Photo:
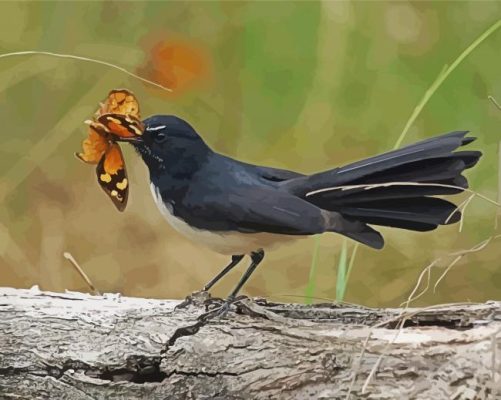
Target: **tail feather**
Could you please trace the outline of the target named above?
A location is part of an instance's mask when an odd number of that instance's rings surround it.
[[[460,175],[466,169],[470,168],[475,165],[481,155],[479,151],[473,152],[457,152],[445,157],[425,159],[398,166],[376,173],[372,174],[360,179],[360,183],[374,183],[397,182],[430,182],[454,178]]]
[[[368,217],[364,218],[364,222],[368,224],[402,229],[421,232],[431,231],[436,229],[438,225],[426,223],[419,222],[394,219],[382,217]]]
[[[355,231],[335,231],[341,234],[359,242],[375,249],[382,249],[384,246],[384,239],[380,233],[371,227],[365,224],[363,224],[359,230]]]
[[[375,174],[399,167],[404,167],[412,163],[426,160],[448,158],[453,154],[452,152],[462,145],[470,143],[472,138],[465,138],[467,131],[460,131],[425,140],[406,147],[363,160],[352,163],[342,167],[304,177],[290,180],[286,185],[292,191],[305,194],[309,192],[328,187],[339,186],[358,181],[364,180]]]
[[[378,218],[382,223],[385,220],[404,221],[415,222],[436,225],[442,225],[454,223],[459,221],[461,215],[457,208],[453,203],[439,198],[427,197],[421,197],[419,198],[411,198],[403,200],[398,199],[371,201],[336,207],[336,211],[340,213],[344,216],[355,218],[359,221],[367,222],[372,218]]]
[[[365,187],[358,187],[351,189],[325,191],[322,196],[315,196],[312,201],[321,208],[331,208],[335,205],[350,204],[371,201],[393,199],[403,199],[423,196],[446,195],[450,195],[459,193],[468,188],[468,183],[465,177],[461,176],[457,176],[452,179],[440,180],[433,182],[423,182],[418,185],[412,182],[407,185],[403,183],[396,183],[389,186],[375,187],[369,188]]]
[[[468,183],[462,173],[477,163],[482,154],[478,151],[454,151],[460,147],[471,143],[476,138],[466,137],[467,131],[458,131],[422,141],[415,144],[342,167],[312,175],[294,178],[283,183],[284,189],[304,198],[323,209],[339,213],[348,220],[360,222],[362,227],[359,232],[338,232],[360,242],[376,248],[384,243],[381,235],[366,224],[393,227],[417,231],[430,231],[440,225],[451,224],[460,220],[461,214],[453,203],[431,196],[458,194],[468,187]]]

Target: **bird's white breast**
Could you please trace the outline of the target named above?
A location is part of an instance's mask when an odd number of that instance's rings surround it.
[[[183,220],[175,216],[172,205],[164,203],[157,187],[152,182],[150,187],[153,197],[158,208],[163,216],[174,229],[192,241],[197,244],[201,244],[210,248],[214,251],[223,254],[233,255],[248,254],[259,249],[266,249],[282,242],[296,238],[292,236],[268,233],[243,233],[235,231],[221,232],[213,232],[192,227]]]

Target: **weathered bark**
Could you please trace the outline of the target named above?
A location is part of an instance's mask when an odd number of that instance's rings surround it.
[[[195,335],[182,337],[165,350],[165,345],[178,327],[193,324],[203,308],[194,306],[181,310],[173,310],[178,301],[128,298],[111,295],[100,297],[77,293],[54,293],[0,288],[0,399],[255,399],[345,399],[351,387],[350,398],[398,399],[464,399],[501,398],[501,302],[446,306],[422,310],[408,310],[404,328],[398,329],[400,309],[372,309],[355,306],[327,304],[311,306],[292,304],[266,304],[244,301],[240,307],[242,313],[229,312],[226,317],[213,319]]]

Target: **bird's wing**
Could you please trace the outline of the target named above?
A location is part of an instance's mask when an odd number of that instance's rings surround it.
[[[302,199],[276,188],[256,186],[239,186],[237,190],[232,190],[230,184],[225,191],[218,192],[205,190],[203,194],[194,192],[189,193],[183,200],[181,205],[176,204],[175,215],[181,218],[190,225],[195,228],[213,231],[237,231],[245,233],[255,233],[262,232],[291,235],[305,235],[321,233],[328,231],[340,233],[367,245],[378,249],[383,247],[384,241],[381,235],[365,224],[357,221],[346,219],[339,213],[322,210],[314,205]]]
[[[293,171],[282,169],[268,167],[260,166],[258,168],[258,174],[266,180],[276,182],[280,182],[295,178],[301,177],[305,175]]]
[[[206,187],[202,190],[189,190],[181,204],[176,204],[175,213],[191,225],[197,228],[215,231],[226,231],[231,230],[243,232],[264,232],[296,235],[320,233],[327,229],[326,215],[322,210],[304,200],[274,188],[254,185],[233,187],[229,185],[224,190]]]

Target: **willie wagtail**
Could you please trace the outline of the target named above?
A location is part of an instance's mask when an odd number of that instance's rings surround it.
[[[205,245],[217,252],[231,256],[231,262],[202,289],[207,291],[247,255],[252,259],[250,265],[228,298],[234,298],[264,257],[264,250],[295,237],[331,232],[338,233],[376,249],[383,248],[384,238],[371,225],[385,226],[417,231],[430,231],[440,226],[460,221],[461,213],[452,202],[432,196],[456,194],[468,187],[467,179],[462,175],[463,171],[474,166],[482,155],[480,151],[454,151],[476,139],[466,136],[467,131],[453,132],[415,143],[406,147],[319,173],[307,175],[292,171],[249,164],[227,157],[212,150],[189,123],[175,116],[157,115],[144,120],[145,128],[143,135],[130,141],[149,168],[152,193],[158,208],[172,227],[196,243]]]

